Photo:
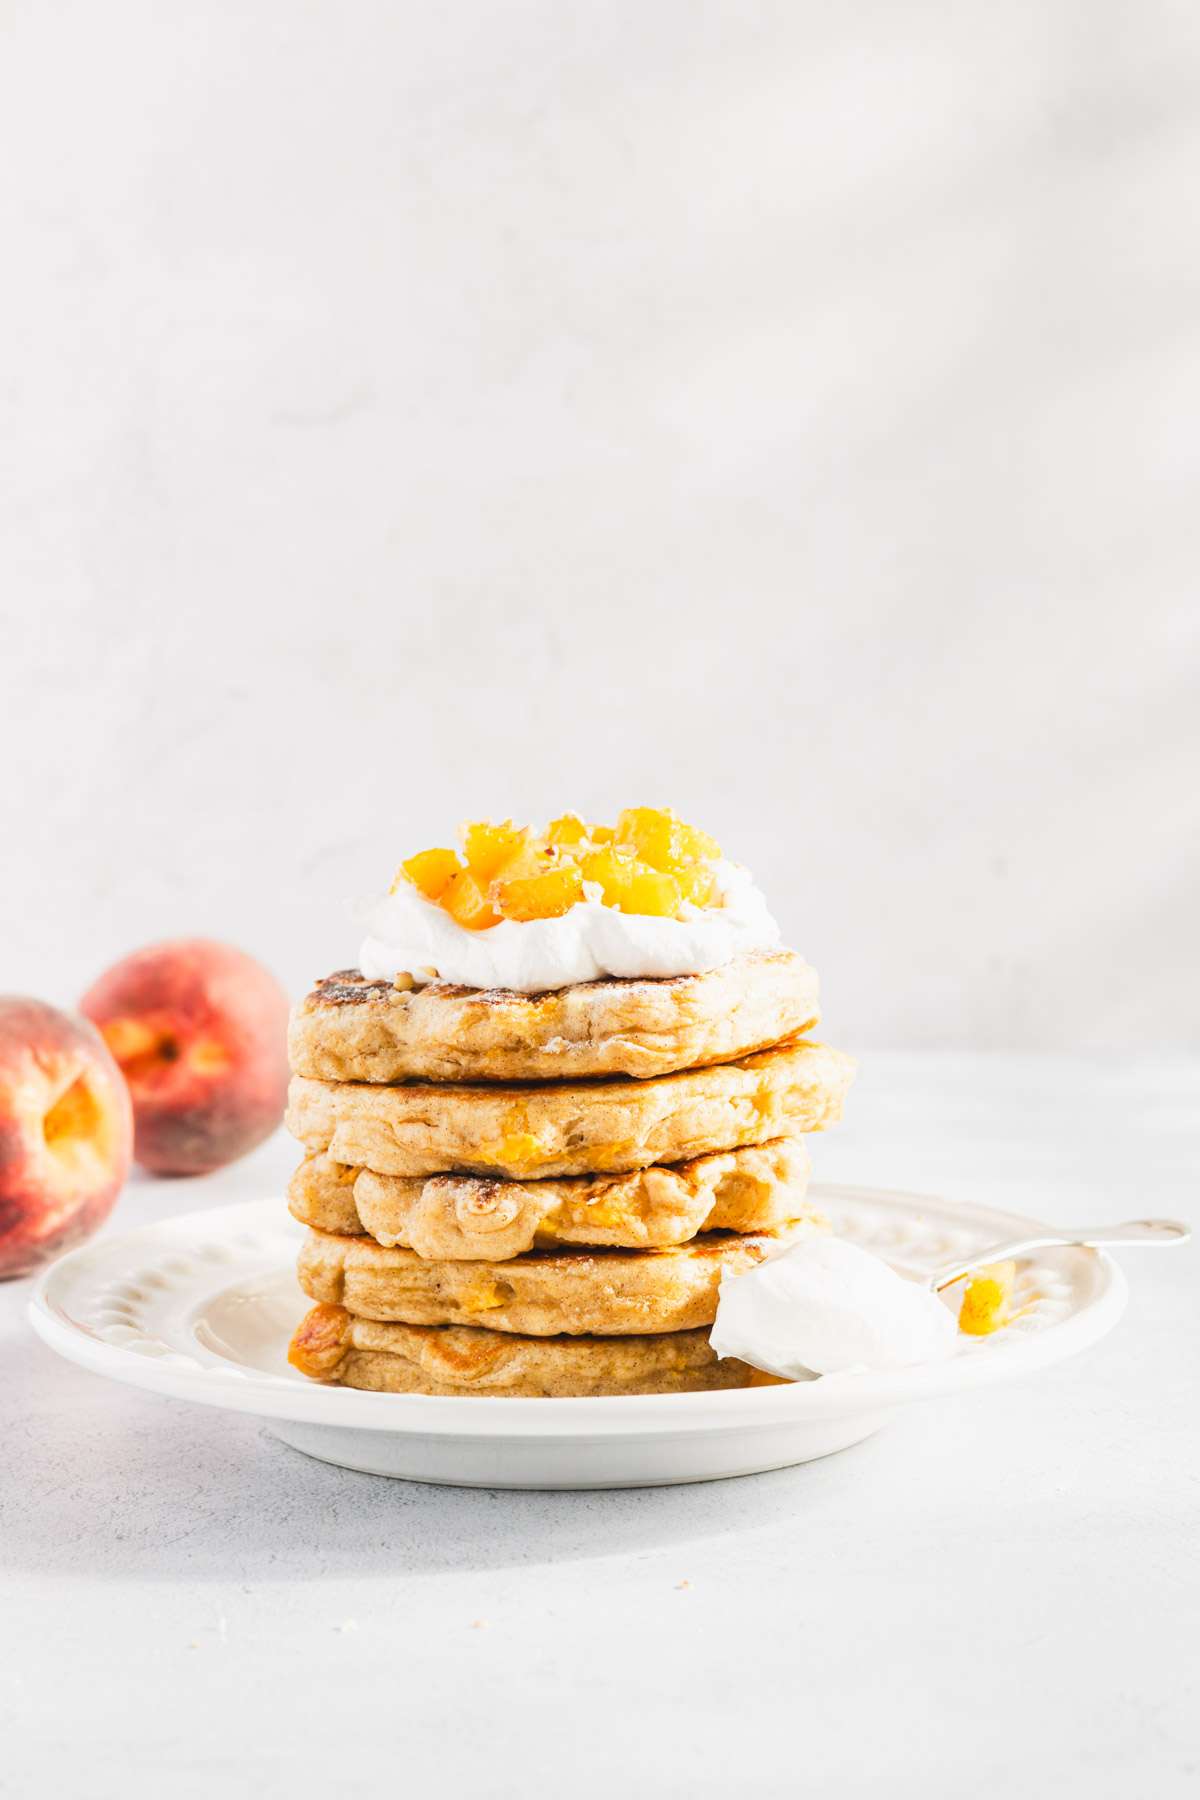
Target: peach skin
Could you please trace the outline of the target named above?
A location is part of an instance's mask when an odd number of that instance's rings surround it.
[[[286,1048],[288,999],[275,977],[252,958],[233,947],[205,939],[179,939],[147,947],[114,964],[83,997],[80,1009],[97,1025],[128,1083],[135,1118],[135,1158],[145,1169],[164,1176],[211,1172],[247,1153],[270,1134],[282,1118],[288,1079]]]
[[[94,1026],[36,999],[0,995],[0,1279],[27,1273],[91,1234],[109,1215],[129,1170],[132,1144],[131,1101],[119,1070]]]

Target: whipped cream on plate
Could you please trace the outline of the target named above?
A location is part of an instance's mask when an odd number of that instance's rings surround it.
[[[794,1380],[859,1370],[893,1370],[943,1360],[955,1354],[957,1323],[951,1310],[922,1284],[901,1277],[883,1261],[844,1239],[815,1234],[803,1237],[772,1258],[739,1276],[723,1279],[710,1342],[719,1357],[736,1357],[755,1367]]]
[[[484,931],[469,930],[407,882],[363,909],[366,932],[359,955],[359,967],[367,978],[393,980],[398,973],[483,989],[502,988],[531,994],[604,977],[668,977],[699,973],[726,964],[746,950],[776,947],[781,934],[748,870],[724,860],[713,865],[721,904],[700,908],[688,904],[679,919],[624,913],[600,902],[599,889],[585,883],[585,899],[559,918],[524,921],[504,920]]]

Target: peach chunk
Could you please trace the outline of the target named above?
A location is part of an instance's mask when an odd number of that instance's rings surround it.
[[[682,899],[698,907],[704,907],[711,904],[716,888],[716,874],[712,868],[701,863],[677,868],[673,871]]]
[[[288,1076],[286,1052],[287,996],[273,976],[255,960],[229,945],[202,939],[180,939],[144,948],[111,967],[84,996],[80,1008],[100,1029],[127,1082],[133,1104],[136,1160],[153,1173],[179,1175],[208,1173],[247,1153],[271,1133],[282,1119]]]
[[[576,865],[564,865],[538,874],[497,882],[492,889],[493,904],[504,917],[520,921],[560,917],[583,898],[581,873]]]
[[[699,860],[711,860],[720,856],[720,848],[710,836],[683,823],[671,809],[639,807],[625,810],[619,817],[616,830],[617,841],[633,848],[640,860],[663,872],[673,872],[678,865]]]
[[[489,895],[493,895],[498,884],[542,875],[560,866],[569,864],[574,860],[566,851],[530,837],[521,843],[498,867],[492,880],[488,885]]]
[[[117,1065],[93,1025],[38,1000],[13,996],[0,998],[0,1279],[26,1273],[93,1233],[110,1212],[129,1170],[134,1126],[129,1095]]]
[[[428,899],[435,902],[441,898],[453,877],[461,867],[458,855],[453,849],[434,848],[419,853],[403,862],[390,890],[393,894],[404,880],[411,883]]]
[[[547,828],[546,837],[548,843],[557,846],[574,847],[584,842],[589,837],[589,828],[579,815],[572,812],[568,812],[550,822]]]
[[[585,855],[581,863],[583,879],[600,885],[603,903],[627,913],[675,917],[682,901],[679,886],[671,875],[653,869],[613,845]]]
[[[972,1277],[963,1295],[959,1316],[959,1329],[969,1335],[981,1336],[990,1334],[1009,1322],[1011,1302],[1016,1274],[1016,1262],[1008,1261],[979,1269]]]
[[[706,908],[717,900],[715,862],[722,853],[713,838],[680,820],[671,809],[637,807],[621,812],[616,828],[586,822],[578,813],[566,812],[553,819],[543,832],[506,821],[473,820],[461,826],[465,868],[454,851],[443,848],[425,850],[402,863],[391,892],[407,881],[467,929],[486,930],[505,918],[520,922],[563,916],[583,897],[583,883],[595,885],[604,905],[632,914],[676,918],[685,904]]]
[[[627,852],[622,852],[611,844],[584,854],[580,863],[583,881],[600,886],[602,903],[616,907],[623,896],[627,895],[634,858]]]
[[[483,889],[496,877],[502,865],[528,842],[531,834],[524,828],[517,828],[510,819],[498,825],[485,821],[469,822],[461,828],[466,860],[469,871]]]
[[[651,916],[676,917],[680,911],[681,895],[678,883],[672,874],[659,871],[636,861],[631,867],[630,877],[624,893],[617,903],[622,912]]]
[[[470,870],[462,870],[453,877],[442,898],[441,904],[458,923],[471,930],[485,930],[499,923],[500,915],[493,909],[479,880]]]

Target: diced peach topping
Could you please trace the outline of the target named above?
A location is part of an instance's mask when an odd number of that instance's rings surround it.
[[[502,861],[496,870],[489,887],[493,888],[499,883],[539,876],[557,867],[574,866],[574,859],[566,852],[536,840],[531,839],[524,842]]]
[[[585,854],[581,859],[580,866],[584,882],[600,886],[602,903],[616,907],[628,890],[633,858],[610,845]]]
[[[680,865],[704,859],[714,859],[720,856],[720,848],[710,836],[684,824],[670,809],[639,807],[625,810],[619,817],[616,830],[617,842],[632,846],[639,859],[664,872],[672,872]]]
[[[560,917],[582,898],[582,876],[578,866],[571,865],[547,870],[543,873],[500,881],[494,884],[491,893],[492,902],[503,917],[520,921]]]
[[[585,856],[581,865],[584,880],[600,886],[603,903],[627,913],[673,917],[678,915],[681,902],[680,888],[673,876],[656,870],[633,858],[619,846],[608,846]]]
[[[638,807],[621,812],[617,822],[617,841],[632,848],[640,860],[659,870],[667,871],[677,859],[673,815],[658,809]]]
[[[461,866],[456,851],[446,848],[434,848],[419,853],[402,863],[390,890],[394,893],[402,881],[406,880],[416,887],[425,897],[433,901],[438,901]]]
[[[552,845],[565,846],[574,846],[582,843],[589,837],[589,827],[578,814],[568,812],[550,822],[546,834],[547,841]]]
[[[470,930],[485,930],[504,918],[520,922],[562,916],[597,888],[602,903],[630,914],[677,918],[686,904],[702,908],[718,902],[715,862],[722,853],[712,837],[684,823],[669,809],[637,807],[622,812],[615,828],[590,823],[571,811],[554,818],[542,834],[506,821],[470,821],[462,827],[464,865],[455,851],[441,848],[420,852],[401,865],[392,892],[405,880]]]
[[[484,888],[497,876],[502,865],[527,843],[531,835],[526,829],[515,827],[510,819],[498,825],[485,821],[470,822],[461,827],[466,861],[470,872]]]
[[[452,879],[441,901],[445,909],[458,923],[471,930],[485,930],[499,922],[499,916],[490,905],[486,893],[469,869],[459,871]]]
[[[683,899],[698,907],[710,905],[716,886],[716,878],[714,870],[701,863],[676,868],[673,873]]]
[[[622,897],[617,903],[620,910],[626,913],[674,918],[678,916],[681,904],[681,895],[678,883],[672,874],[659,871],[635,861],[631,866],[628,884]]]
[[[722,854],[720,846],[710,835],[698,829],[687,825],[680,821],[678,825],[678,839],[680,855],[688,861],[710,860],[718,860]]]

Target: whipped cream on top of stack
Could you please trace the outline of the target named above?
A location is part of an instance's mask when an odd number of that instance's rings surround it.
[[[566,814],[541,833],[505,824],[464,826],[465,864],[454,851],[427,851],[403,865],[390,891],[364,908],[359,967],[367,978],[393,980],[400,974],[484,989],[537,993],[608,976],[666,978],[701,973],[728,963],[746,951],[777,947],[781,933],[749,871],[723,858],[717,845],[666,810],[637,808],[622,814],[611,831]]]
[[[723,860],[713,866],[721,905],[702,908],[683,901],[678,918],[623,913],[604,903],[597,888],[586,882],[583,897],[560,917],[522,921],[504,919],[484,932],[467,929],[412,887],[402,887],[370,904],[358,965],[367,978],[393,979],[401,971],[474,987],[539,992],[609,976],[662,978],[699,973],[729,962],[742,951],[778,946],[781,933],[749,871]]]

